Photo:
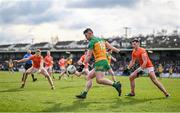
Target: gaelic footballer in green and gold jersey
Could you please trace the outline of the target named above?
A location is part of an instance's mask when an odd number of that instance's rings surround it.
[[[88,63],[93,54],[95,59],[94,69],[91,70],[87,76],[87,81],[85,89],[80,95],[76,95],[77,98],[85,99],[88,92],[92,86],[92,80],[95,76],[96,78],[97,83],[105,85],[113,86],[117,91],[119,96],[121,95],[121,86],[120,82],[114,82],[104,77],[106,71],[110,70],[111,69],[108,63],[107,58],[106,52],[106,48],[108,48],[116,52],[119,52],[120,50],[110,45],[108,42],[101,38],[97,37],[96,38],[93,34],[93,31],[89,28],[87,28],[84,32],[84,34],[86,38],[89,42],[88,51],[86,56],[85,63]]]

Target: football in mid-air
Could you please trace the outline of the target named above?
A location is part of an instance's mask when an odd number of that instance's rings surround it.
[[[73,65],[69,65],[67,68],[67,73],[70,74],[74,74],[76,71],[76,67]]]

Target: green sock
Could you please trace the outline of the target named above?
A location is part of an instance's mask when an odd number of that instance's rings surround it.
[[[86,95],[87,93],[87,91],[85,91],[82,93]]]

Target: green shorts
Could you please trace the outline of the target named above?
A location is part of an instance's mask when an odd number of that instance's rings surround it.
[[[107,60],[101,60],[97,62],[96,61],[94,65],[95,69],[96,73],[97,71],[104,72],[108,71],[111,67],[109,65]]]

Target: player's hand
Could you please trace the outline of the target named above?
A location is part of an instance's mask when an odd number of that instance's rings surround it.
[[[18,60],[13,60],[14,63],[18,63]]]

